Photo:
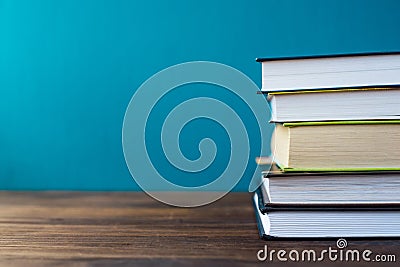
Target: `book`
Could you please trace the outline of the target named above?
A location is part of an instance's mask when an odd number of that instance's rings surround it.
[[[262,199],[262,205],[261,209],[267,210],[300,208],[311,209],[366,209],[381,207],[382,208],[400,208],[400,172],[330,172],[298,173],[287,173],[276,171],[265,171],[263,174],[263,181],[260,187],[260,191]]]
[[[263,212],[260,208],[260,203],[259,192],[256,191],[253,196],[253,201],[260,237],[264,239],[285,238],[298,239],[313,238],[368,238],[385,237],[387,238],[400,237],[400,211],[383,209],[367,210],[349,210],[345,211],[325,210],[321,210],[317,211],[300,209],[296,210],[279,210],[267,212]]]
[[[395,86],[400,84],[400,52],[380,52],[374,53],[345,54],[320,56],[294,57],[260,58],[256,60],[262,64],[262,92],[286,91],[299,90],[312,90],[324,88],[343,88],[366,87],[372,87]]]
[[[391,53],[372,53],[286,58],[265,58],[256,60],[262,63],[262,93],[267,94],[272,113],[271,122],[275,123],[275,130],[271,142],[272,157],[256,157],[256,162],[264,168],[262,183],[252,197],[260,235],[263,239],[284,238],[351,238],[400,237],[400,154],[400,71],[400,51]]]
[[[392,88],[369,88],[347,89],[303,91],[281,92],[274,92],[269,94],[268,98],[271,108],[272,113],[271,122],[291,122],[314,121],[358,120],[395,120],[400,118],[400,87],[394,87]]]
[[[400,170],[400,126],[400,121],[396,120],[384,120],[382,121],[341,121],[315,122],[277,123],[275,127],[275,132],[272,137],[271,144],[271,148],[274,153],[274,160],[282,170],[287,171],[367,171],[390,170]]]

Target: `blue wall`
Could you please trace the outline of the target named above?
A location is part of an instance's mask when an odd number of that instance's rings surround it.
[[[135,190],[139,189],[130,176],[123,158],[121,142],[121,129],[125,109],[136,88],[150,76],[168,66],[192,60],[207,60],[220,62],[235,67],[260,84],[260,66],[253,60],[257,57],[396,50],[400,50],[400,1],[375,1],[357,0],[326,1],[226,0],[179,1],[173,0],[128,1],[49,0],[34,1],[0,0],[0,189],[102,189]],[[235,190],[247,190],[248,174]],[[183,150],[191,151],[182,141]]]

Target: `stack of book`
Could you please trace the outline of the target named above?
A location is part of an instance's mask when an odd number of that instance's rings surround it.
[[[263,173],[263,183],[254,195],[254,202],[260,235],[264,238],[326,238],[349,237],[400,237],[400,86],[400,53],[374,53],[329,56],[286,58],[269,58],[257,59],[262,65],[262,92],[268,95],[272,113],[271,123],[275,123],[275,132],[272,142],[273,160],[277,167]]]

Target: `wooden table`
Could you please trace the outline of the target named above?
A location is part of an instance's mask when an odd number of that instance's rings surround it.
[[[194,265],[203,266],[217,265],[222,266],[252,265],[256,263],[272,266],[278,262],[259,262],[255,254],[266,245],[271,249],[313,249],[320,250],[331,246],[335,247],[335,241],[264,241],[259,239],[250,194],[246,193],[232,193],[217,202],[201,208],[176,208],[165,205],[154,200],[143,193],[122,192],[0,192],[0,266],[41,266],[46,265],[99,266],[124,265],[178,266]],[[349,240],[349,247],[396,255],[397,265],[400,260],[400,240]],[[372,263],[359,262],[359,266],[370,266]]]

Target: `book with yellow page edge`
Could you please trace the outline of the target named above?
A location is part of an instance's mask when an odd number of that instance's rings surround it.
[[[377,88],[354,88],[317,90],[283,91],[268,93],[268,98],[271,108],[272,113],[271,122],[292,122],[315,121],[358,120],[393,120],[400,119],[400,87],[387,87],[383,88],[379,87]]]
[[[383,120],[379,121],[341,121],[315,122],[277,123],[275,129],[271,142],[271,147],[274,156],[274,160],[280,168],[285,172],[360,171],[393,171],[400,170],[400,126],[400,120]]]

